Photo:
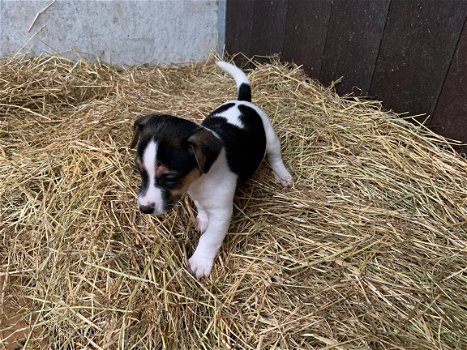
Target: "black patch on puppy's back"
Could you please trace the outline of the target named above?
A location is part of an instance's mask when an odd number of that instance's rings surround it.
[[[234,102],[230,102],[232,103],[227,103],[220,106],[211,113],[210,116],[214,116],[215,115],[220,114],[226,111],[236,105],[235,104]]]
[[[223,140],[226,152],[227,160],[230,170],[239,175],[239,181],[244,181],[251,177],[258,167],[263,159],[265,154],[266,144],[266,137],[262,120],[256,111],[251,107],[238,103],[229,103],[221,106],[203,121],[202,125],[215,132]],[[239,118],[244,127],[242,128],[227,122],[226,118],[218,115],[219,110],[224,111],[235,106],[236,104],[240,112]]]

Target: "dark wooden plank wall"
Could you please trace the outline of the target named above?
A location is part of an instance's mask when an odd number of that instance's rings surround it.
[[[456,50],[450,64],[449,70],[434,112],[430,127],[435,131],[443,135],[466,142],[467,116],[467,24],[467,20],[464,24],[461,36],[456,47]],[[467,147],[464,147],[465,153],[467,153]]]
[[[280,54],[281,59],[302,65],[309,75],[327,85],[343,76],[342,82],[336,86],[336,91],[341,94],[352,93],[382,100],[384,107],[400,113],[426,114],[420,118],[436,131],[446,136],[467,142],[467,31],[466,26],[467,0],[277,0],[227,0],[226,51],[232,54],[242,52],[248,57]]]
[[[459,11],[459,3],[455,1],[417,1],[393,0],[388,13],[384,35],[382,39],[369,96],[375,96],[384,100],[385,106],[401,112],[409,111],[413,114],[425,113],[432,115],[442,88],[465,18],[465,12]]]
[[[282,55],[283,59],[287,61],[293,61],[298,64],[303,65],[307,73],[313,77],[318,77],[321,73],[321,65],[326,39],[327,25],[329,20],[331,8],[331,3],[327,1],[295,1],[299,4],[288,2],[285,32],[285,37]]]
[[[343,0],[333,2],[333,10],[330,17],[327,33],[326,47],[324,53],[321,76],[319,78],[323,83],[327,84],[341,76],[345,78],[336,87],[336,91],[342,95],[351,92],[362,95],[367,95],[370,89],[375,65],[386,20],[390,0],[373,0],[365,1],[353,0],[347,1]]]

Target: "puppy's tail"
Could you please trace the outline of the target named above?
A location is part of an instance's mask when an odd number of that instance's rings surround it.
[[[242,70],[235,66],[226,62],[220,61],[215,63],[224,71],[231,75],[235,80],[237,86],[238,92],[238,100],[251,102],[251,90],[250,83],[246,74]]]

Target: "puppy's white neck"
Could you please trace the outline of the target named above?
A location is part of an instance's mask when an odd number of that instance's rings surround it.
[[[218,206],[224,206],[224,202],[232,201],[238,176],[230,171],[226,171],[227,167],[227,161],[225,153],[225,149],[222,149],[218,157],[211,167],[208,173],[204,174],[199,178],[193,182],[188,191],[189,196],[194,200],[198,201],[210,208]]]

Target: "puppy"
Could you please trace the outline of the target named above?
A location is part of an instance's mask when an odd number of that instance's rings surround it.
[[[237,183],[244,181],[251,177],[266,154],[276,182],[283,186],[292,186],[292,177],[282,161],[279,141],[265,112],[251,102],[251,87],[247,76],[242,70],[226,62],[217,62],[218,66],[234,78],[238,89],[238,99],[224,103],[209,115],[200,125],[188,120],[168,115],[150,115],[139,117],[134,124],[134,132],[130,147],[132,148],[138,143],[136,153],[136,165],[141,175],[142,182],[138,197],[138,203],[140,211],[147,214],[161,215],[168,211],[187,192],[197,208],[197,220],[201,235],[197,248],[189,260],[189,265],[194,275],[198,278],[210,275],[214,261],[229,227],[233,210],[233,200]]]

